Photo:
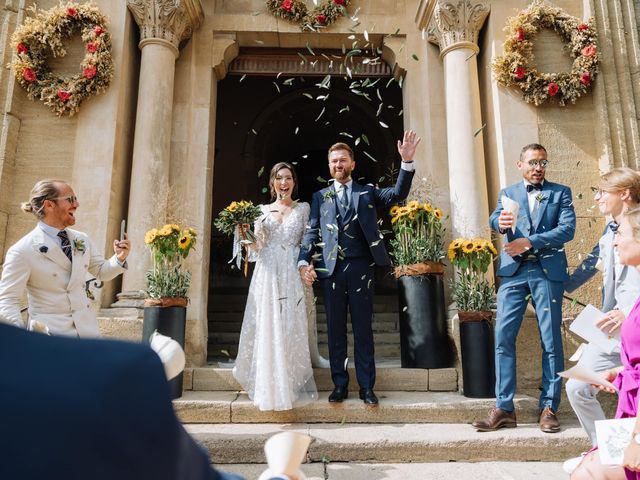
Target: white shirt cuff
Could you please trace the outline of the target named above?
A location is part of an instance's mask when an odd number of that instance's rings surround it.
[[[413,161],[409,162],[401,161],[401,169],[411,172],[413,172],[415,169],[415,162]]]

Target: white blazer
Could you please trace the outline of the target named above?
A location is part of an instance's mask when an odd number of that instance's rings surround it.
[[[620,310],[627,316],[640,296],[640,271],[632,266],[620,265],[617,250],[614,251],[615,258],[615,285],[614,289],[616,302],[616,307]],[[612,250],[612,244],[614,240],[614,233],[608,230],[600,239],[599,244],[599,268],[603,273],[603,289],[606,290],[609,279],[606,273],[606,269],[609,264],[609,256]]]
[[[100,336],[96,317],[85,291],[85,282],[89,274],[103,281],[112,279],[124,271],[127,267],[120,266],[115,255],[107,261],[98,251],[85,233],[67,229],[73,255],[71,263],[62,250],[60,244],[46,234],[39,226],[32,230],[7,251],[0,282],[0,314],[16,326],[24,327],[20,311],[20,300],[27,291],[29,320],[36,320],[46,324],[53,335],[61,335],[85,337],[96,337]]]

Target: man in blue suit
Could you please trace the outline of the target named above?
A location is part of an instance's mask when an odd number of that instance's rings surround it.
[[[561,330],[563,292],[568,273],[565,244],[574,238],[576,220],[570,188],[544,180],[548,162],[546,148],[536,143],[523,147],[517,164],[524,180],[502,190],[499,195],[497,207],[490,217],[490,227],[506,236],[497,275],[502,278],[497,296],[497,311],[495,335],[496,353],[496,407],[491,410],[486,418],[472,423],[478,431],[492,431],[500,428],[517,426],[513,400],[516,389],[516,339],[529,298],[535,308],[542,346],[542,390],[539,402],[540,413],[539,424],[542,431],[548,433],[558,432],[560,428],[556,413],[560,399],[562,382],[557,373],[563,370],[564,361]],[[519,203],[517,218],[503,208],[504,197]]]
[[[238,476],[218,472],[210,466],[209,457],[186,432],[174,414],[163,367],[159,358],[148,346],[127,342],[47,336],[4,324],[0,318],[0,458],[0,478],[8,480],[38,480],[42,479],[91,480],[241,480]]]
[[[355,167],[353,150],[345,143],[337,143],[330,148],[328,156],[330,173],[334,180],[334,184],[313,194],[309,223],[303,237],[298,262],[302,281],[310,286],[317,277],[322,280],[327,319],[331,375],[335,387],[329,398],[329,402],[341,402],[347,398],[349,378],[346,368],[347,352],[347,310],[349,310],[353,329],[356,374],[360,389],[359,396],[367,405],[378,405],[378,399],[373,390],[376,376],[372,327],[373,315],[373,289],[374,265],[387,266],[390,262],[379,227],[375,207],[380,206],[386,207],[405,200],[408,195],[414,173],[413,155],[421,139],[412,131],[406,131],[402,141],[398,141],[398,151],[402,159],[400,172],[395,186],[382,189],[369,185],[361,185],[351,180],[351,173]]]

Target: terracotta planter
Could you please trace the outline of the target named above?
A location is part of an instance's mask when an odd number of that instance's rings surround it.
[[[466,397],[475,398],[495,398],[495,359],[493,325],[492,323],[493,311],[459,311],[460,340],[463,375],[463,392]]]
[[[422,368],[431,369],[452,367],[453,361],[453,346],[448,333],[446,312],[444,296],[443,265],[439,263],[431,262],[428,263],[402,266],[396,268],[399,290],[400,329],[401,351],[401,367],[406,368]]]
[[[161,334],[172,338],[178,342],[184,350],[185,342],[186,312],[186,298],[185,300],[185,306],[144,306],[143,333],[143,342],[149,343],[151,335],[156,331]],[[169,387],[172,399],[178,398],[182,396],[183,386],[183,375],[181,372],[178,376],[169,381]]]

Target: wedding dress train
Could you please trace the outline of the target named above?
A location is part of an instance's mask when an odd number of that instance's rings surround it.
[[[255,231],[258,241],[251,257],[256,263],[249,290],[243,321],[237,357],[233,373],[257,408],[261,410],[287,410],[317,399],[318,395],[313,375],[310,348],[310,337],[315,337],[315,306],[308,301],[309,295],[299,277],[297,261],[301,238],[309,216],[309,204],[299,202],[281,224],[271,215],[269,206],[261,205],[263,214],[255,223]],[[317,352],[317,340],[315,340],[315,361],[322,359]],[[311,310],[313,310],[313,334],[309,319]]]

